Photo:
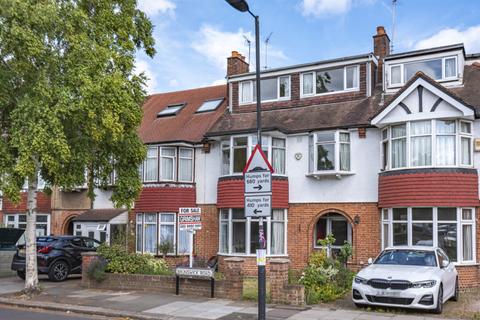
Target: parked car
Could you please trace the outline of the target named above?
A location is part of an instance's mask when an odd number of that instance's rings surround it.
[[[97,240],[85,237],[73,236],[43,236],[37,238],[37,262],[39,274],[47,274],[51,281],[63,281],[71,274],[81,274],[82,259],[81,254],[83,252],[95,251],[100,244]],[[25,279],[25,245],[19,245],[13,258],[11,267],[17,274],[20,278]]]
[[[457,301],[459,297],[458,274],[456,268],[441,248],[415,247],[386,248],[374,261],[370,257],[368,266],[359,271],[353,281],[352,290],[352,299],[356,306],[373,305],[408,308],[428,309],[438,313],[442,313],[443,303],[450,299]]]

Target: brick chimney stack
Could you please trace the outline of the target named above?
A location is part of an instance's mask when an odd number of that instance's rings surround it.
[[[245,61],[245,57],[242,55],[237,51],[232,51],[231,56],[227,58],[227,77],[230,76],[238,74],[247,73],[249,72],[249,64]]]
[[[390,40],[383,26],[377,26],[377,33],[373,37],[373,48],[374,54],[379,60],[377,72],[377,83],[382,83],[383,79],[383,71],[384,57],[390,54]]]

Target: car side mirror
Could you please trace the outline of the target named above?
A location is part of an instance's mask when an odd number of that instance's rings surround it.
[[[373,260],[371,257],[367,259],[369,260],[367,261],[369,265],[373,264]]]
[[[444,268],[448,267],[449,263],[450,264],[448,260],[443,260],[442,263],[442,268]]]

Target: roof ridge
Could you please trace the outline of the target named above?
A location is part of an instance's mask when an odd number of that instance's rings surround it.
[[[206,86],[193,88],[183,89],[184,90],[171,91],[155,93],[147,95],[147,99],[151,97],[165,95],[169,94],[173,94],[189,92],[204,90],[209,89],[217,88],[221,87],[225,87],[226,89],[226,83],[224,84],[210,86]]]

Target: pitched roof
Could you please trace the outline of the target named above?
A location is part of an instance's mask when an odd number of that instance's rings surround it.
[[[315,130],[340,128],[369,126],[369,119],[379,110],[380,94],[377,94],[371,97],[359,100],[335,103],[314,105],[300,107],[269,110],[262,111],[262,129],[265,131],[272,131],[277,130],[287,134],[288,133],[306,132]],[[218,136],[226,134],[254,132],[256,129],[256,113],[254,112],[236,114],[226,113],[215,123],[206,135],[209,136]]]
[[[227,85],[220,85],[201,88],[152,95],[148,97],[143,106],[144,113],[142,122],[139,130],[139,134],[144,143],[184,142],[191,143],[196,143],[201,142],[205,133],[210,127],[225,111],[227,103]],[[220,98],[224,99],[220,106],[214,111],[208,112],[196,113],[197,110],[204,101]],[[156,115],[170,105],[180,104],[186,104],[183,108],[174,115],[159,117]]]
[[[447,89],[452,93],[466,103],[474,108],[476,117],[480,117],[480,64],[475,63],[471,65],[465,65],[463,74],[464,84],[462,87]]]
[[[123,209],[119,208],[121,209],[91,209],[84,212],[72,220],[75,221],[108,221],[127,211],[127,209]]]

